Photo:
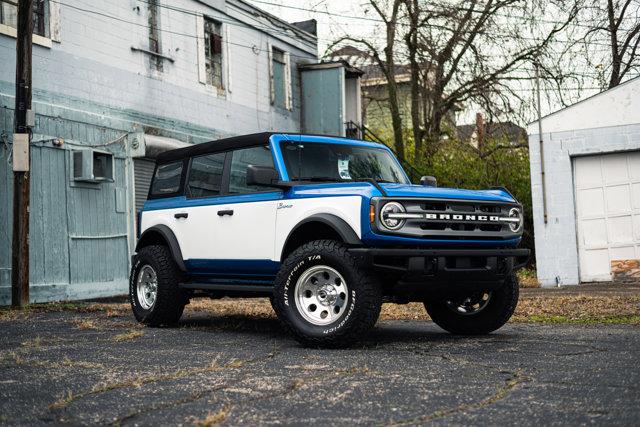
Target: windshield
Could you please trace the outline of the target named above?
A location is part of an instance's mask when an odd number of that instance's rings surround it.
[[[380,148],[341,144],[314,143],[294,141],[281,141],[281,149],[290,180],[315,181],[356,181],[364,179],[374,179],[379,182],[408,183],[405,174],[394,158],[387,150]]]

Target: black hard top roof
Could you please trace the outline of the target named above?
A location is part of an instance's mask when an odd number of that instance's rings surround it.
[[[293,137],[310,136],[318,136],[349,141],[354,141],[354,139],[337,136],[280,132],[263,132],[226,138],[193,145],[164,152],[158,155],[156,159],[157,163],[166,163],[183,159],[195,156],[257,146],[269,144],[269,140],[272,135],[280,135]]]
[[[242,148],[269,144],[269,138],[276,133],[272,132],[264,132],[232,137],[216,140],[177,149],[167,151],[158,155],[157,160],[158,163],[165,163],[186,158],[206,154],[227,151]]]

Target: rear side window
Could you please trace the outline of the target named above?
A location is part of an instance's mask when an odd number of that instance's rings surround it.
[[[155,196],[164,196],[176,194],[180,189],[181,180],[183,165],[183,160],[179,161],[160,165],[157,166],[151,187],[150,195]]]
[[[226,153],[216,153],[192,158],[191,165],[189,172],[188,187],[188,191],[191,197],[211,197],[219,195],[221,191],[221,187],[222,177]]]
[[[274,164],[271,151],[268,146],[258,146],[234,151],[232,155],[229,188],[229,194],[242,194],[258,192],[275,191],[279,189],[270,187],[258,186],[248,186],[246,183],[246,172],[249,165],[269,167],[274,168]]]

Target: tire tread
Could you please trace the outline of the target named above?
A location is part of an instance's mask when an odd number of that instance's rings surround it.
[[[143,316],[134,309],[134,315],[139,322],[152,326],[173,325],[177,323],[181,316],[187,301],[185,292],[178,287],[182,279],[182,274],[179,270],[169,250],[166,246],[158,245],[150,245],[141,249],[138,256],[143,258],[148,257],[155,263],[154,267],[158,281],[158,294],[154,305],[150,311]],[[136,272],[132,270],[130,282],[130,298],[134,298],[136,276]],[[136,262],[132,268],[135,268]]]
[[[287,276],[296,263],[302,258],[319,253],[330,253],[346,262],[352,274],[363,287],[358,294],[358,300],[361,305],[358,317],[351,320],[351,327],[340,329],[333,333],[323,337],[310,336],[301,332],[292,322],[286,311],[283,298],[274,297],[273,307],[285,329],[291,333],[297,340],[305,345],[313,347],[326,347],[333,348],[344,347],[358,340],[370,330],[376,323],[380,313],[382,301],[382,295],[381,288],[371,275],[360,266],[355,258],[348,252],[348,248],[340,242],[332,240],[317,240],[306,243],[297,249],[285,260],[276,277],[274,295],[282,295]]]

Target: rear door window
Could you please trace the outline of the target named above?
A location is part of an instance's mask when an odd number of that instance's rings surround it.
[[[220,195],[221,191],[224,166],[226,153],[217,153],[195,157],[191,161],[191,166],[189,170],[188,187],[188,192],[191,197],[199,198],[204,197],[212,197]]]
[[[180,188],[183,166],[183,160],[174,162],[158,165],[155,172],[150,192],[151,196],[161,197],[164,196],[175,195],[179,192]]]

